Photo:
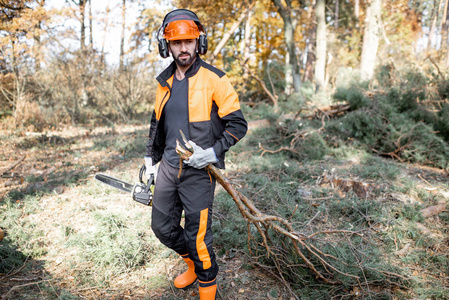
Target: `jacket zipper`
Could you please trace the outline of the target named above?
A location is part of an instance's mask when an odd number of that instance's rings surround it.
[[[169,92],[170,91],[167,91],[162,100],[161,103],[159,110],[159,119],[161,118],[162,114],[162,110],[165,105],[165,103],[164,102]]]

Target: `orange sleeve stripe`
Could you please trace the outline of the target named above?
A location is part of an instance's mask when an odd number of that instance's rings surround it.
[[[204,238],[206,233],[208,218],[208,207],[200,212],[200,220],[196,243],[197,251],[200,261],[203,262],[203,269],[207,269],[211,267],[211,261],[207,247],[204,241]]]
[[[225,131],[229,134],[238,141],[239,141],[239,139],[227,130]]]

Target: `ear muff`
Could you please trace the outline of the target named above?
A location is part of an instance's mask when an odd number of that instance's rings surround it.
[[[208,49],[208,45],[207,36],[205,35],[200,35],[198,39],[198,54],[202,55],[206,54]]]
[[[158,41],[158,45],[159,53],[162,58],[166,58],[169,57],[168,43],[167,42],[165,39],[161,39]]]
[[[197,24],[199,31],[204,33],[199,35],[198,42],[198,54],[203,55],[207,53],[208,45],[207,39],[207,35],[206,31],[200,22],[198,16],[193,12],[189,10],[185,9],[177,9],[167,14],[164,18],[161,26],[158,31],[157,36],[159,52],[162,58],[167,58],[169,55],[168,44],[165,38],[159,38],[162,30],[162,35],[167,25],[171,22],[177,20],[192,20]]]

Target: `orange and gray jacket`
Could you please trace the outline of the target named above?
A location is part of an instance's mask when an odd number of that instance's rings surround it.
[[[240,109],[238,96],[225,73],[206,63],[198,56],[194,63],[185,74],[188,81],[189,138],[204,149],[213,147],[218,160],[215,166],[224,169],[224,159],[226,151],[244,137],[247,131],[247,124]],[[176,68],[176,64],[174,62],[157,77],[158,85],[155,106],[152,117],[147,146],[147,155],[152,157],[154,165],[161,160],[165,147],[165,136],[162,118],[164,107],[170,97],[171,89]]]

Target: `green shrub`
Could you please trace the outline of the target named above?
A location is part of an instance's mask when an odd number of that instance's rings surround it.
[[[364,107],[368,106],[370,101],[369,97],[367,97],[365,90],[355,85],[353,85],[348,88],[337,88],[337,90],[333,97],[335,101],[345,101],[349,103],[351,107],[351,110],[355,110]]]
[[[387,91],[379,90],[372,93],[370,100],[366,97],[362,87],[355,85],[345,88],[338,89],[334,96],[335,101],[347,100],[351,106],[351,111],[341,118],[332,120],[326,124],[327,135],[325,139],[334,143],[339,138],[343,141],[351,141],[355,146],[375,153],[402,161],[411,162],[434,166],[441,168],[447,168],[449,160],[449,115],[449,105],[443,105],[440,110],[436,113],[423,105],[428,96],[426,89],[428,80],[423,74],[413,71],[409,71],[404,74],[404,79],[399,86],[393,86]]]

